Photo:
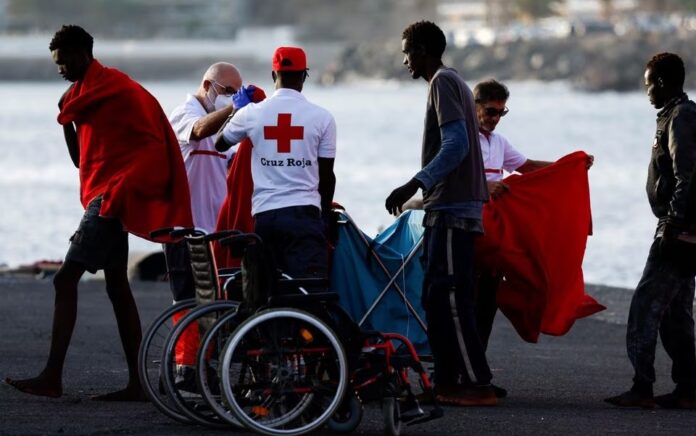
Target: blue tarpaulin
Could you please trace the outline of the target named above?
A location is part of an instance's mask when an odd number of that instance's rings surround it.
[[[421,249],[419,244],[423,231],[422,225],[423,211],[406,211],[390,226],[374,238],[365,235],[352,221],[347,214],[340,219],[338,240],[334,254],[331,279],[332,287],[340,296],[340,303],[357,323],[364,316],[401,266],[405,264],[403,271],[398,274],[394,283],[404,291],[407,299],[415,309],[421,319],[425,322],[425,315],[420,302],[423,271],[420,261]],[[391,286],[362,326],[363,329],[394,333],[399,333],[409,338],[420,354],[429,354],[426,333],[411,312],[395,287]],[[416,248],[415,255],[407,263],[407,256]],[[380,265],[378,260],[387,268],[387,273]]]

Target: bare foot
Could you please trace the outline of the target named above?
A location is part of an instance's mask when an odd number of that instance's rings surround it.
[[[117,391],[91,397],[92,400],[99,401],[115,401],[138,402],[144,402],[148,401],[146,396],[140,387],[136,388],[127,387],[127,388]]]
[[[41,375],[35,378],[20,380],[14,380],[8,377],[4,382],[22,392],[34,395],[55,398],[62,396],[62,384],[60,380],[56,382],[56,381]]]

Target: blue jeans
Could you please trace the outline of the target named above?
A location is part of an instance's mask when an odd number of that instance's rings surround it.
[[[425,228],[422,262],[425,272],[422,295],[422,304],[425,310],[428,327],[428,337],[434,359],[435,383],[441,385],[450,385],[458,382],[484,385],[489,384],[492,376],[485,355],[485,351],[477,330],[475,307],[474,268],[474,243],[475,233],[460,229],[441,226],[429,226]]]
[[[672,379],[679,387],[692,389],[696,388],[696,354],[694,342],[694,323],[692,310],[694,302],[694,278],[695,272],[693,266],[696,247],[681,242],[672,252],[665,254],[659,251],[659,238],[652,243],[641,280],[634,293],[630,307],[626,339],[628,355],[634,369],[634,388],[647,392],[652,392],[652,385],[655,381],[654,359],[658,332],[665,349],[672,361]]]

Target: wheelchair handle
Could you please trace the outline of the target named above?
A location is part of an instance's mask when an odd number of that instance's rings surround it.
[[[228,237],[241,234],[242,232],[238,230],[234,229],[229,229],[231,230],[225,230],[208,234],[204,236],[205,241],[210,241],[221,240]]]
[[[184,230],[193,230],[193,228],[176,226],[174,227],[167,227],[154,230],[149,233],[151,238],[157,238],[168,235],[171,236],[173,232],[178,232]]]

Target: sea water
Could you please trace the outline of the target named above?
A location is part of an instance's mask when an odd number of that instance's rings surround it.
[[[655,112],[644,93],[580,93],[564,83],[509,83],[512,96],[508,102],[509,114],[502,119],[497,130],[530,159],[554,160],[578,149],[595,156],[595,163],[589,173],[594,233],[589,239],[583,266],[587,282],[634,287],[640,277],[656,221],[650,212],[645,193],[645,182],[655,124]],[[79,201],[77,169],[73,166],[56,119],[58,99],[68,85],[64,82],[0,82],[0,264],[14,266],[42,259],[61,260],[68,247],[68,239],[78,224],[83,211]],[[337,180],[335,200],[343,205],[362,230],[372,236],[393,221],[384,208],[384,200],[391,190],[405,182],[418,171],[427,86],[423,80],[412,82],[392,82],[370,81],[326,87],[308,85],[303,93],[311,100],[334,113],[338,128],[338,146],[335,168]],[[168,113],[198,87],[198,81],[143,83]],[[131,236],[131,251],[158,250],[159,246]],[[270,94],[273,84],[256,80]]]

